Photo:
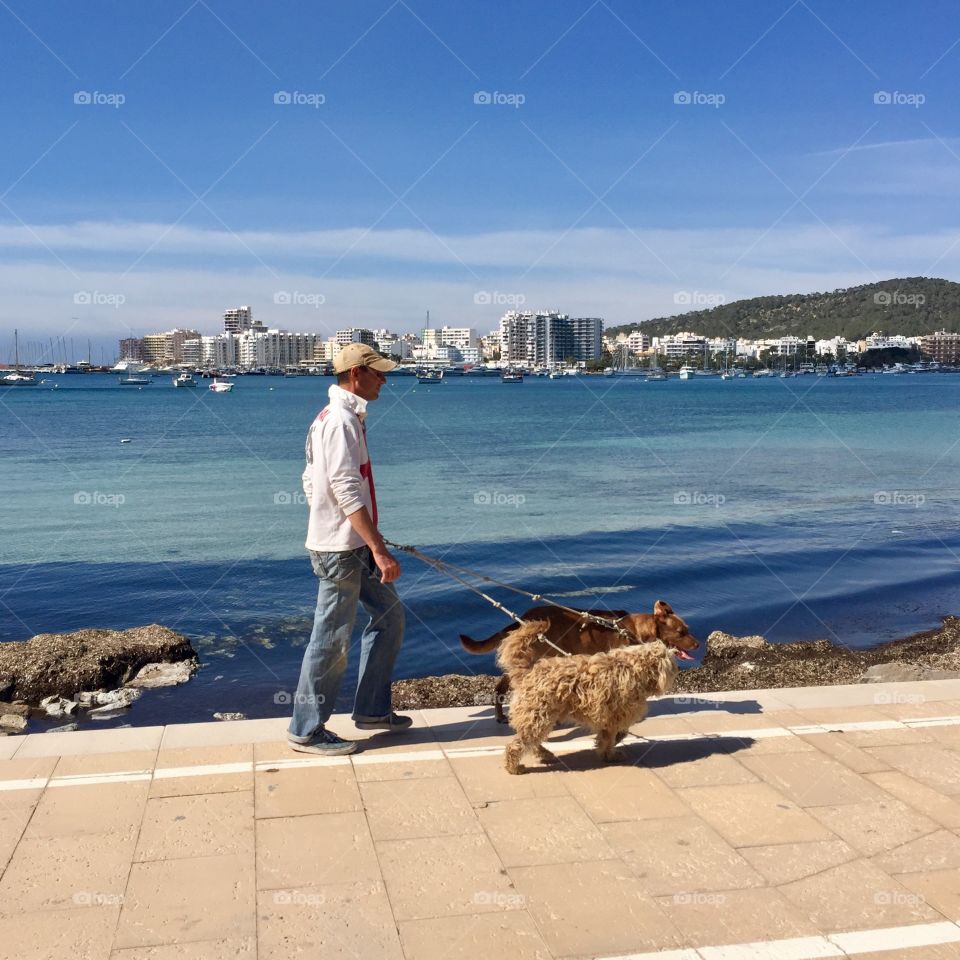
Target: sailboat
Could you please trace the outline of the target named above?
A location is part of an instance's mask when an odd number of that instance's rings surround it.
[[[18,332],[15,328],[14,334],[15,340],[15,367],[14,372],[4,376],[0,382],[5,386],[26,386],[37,385],[38,382],[33,374],[25,373],[21,373],[20,369],[18,347]]]

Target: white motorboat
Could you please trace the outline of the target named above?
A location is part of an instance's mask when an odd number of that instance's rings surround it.
[[[514,383],[518,382],[522,383],[524,379],[523,371],[515,368],[504,368],[501,373],[501,383]]]
[[[197,385],[197,380],[189,373],[183,372],[172,379],[172,383],[175,388],[195,388]]]
[[[234,384],[229,382],[219,380],[215,378],[209,385],[208,389],[212,392],[219,393],[228,393],[232,391]]]
[[[696,375],[696,369],[688,364],[684,364],[679,371],[679,378],[682,380],[687,380]]]

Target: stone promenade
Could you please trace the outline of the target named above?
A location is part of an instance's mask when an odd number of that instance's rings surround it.
[[[561,764],[508,777],[501,764],[508,729],[494,724],[489,707],[414,712],[415,728],[404,736],[357,734],[347,719],[334,718],[332,730],[365,741],[355,757],[323,760],[294,753],[284,744],[284,719],[33,735],[0,739],[0,956],[4,960],[219,960],[230,957],[265,960],[525,960],[529,958],[629,958],[633,960],[792,960],[850,956],[866,960],[956,960],[960,953],[960,681],[786,689],[661,699],[627,742],[628,763],[598,767],[583,730],[563,728],[552,739]]]

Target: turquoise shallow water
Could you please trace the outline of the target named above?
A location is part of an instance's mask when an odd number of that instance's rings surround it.
[[[603,378],[529,379],[520,386],[469,378],[421,386],[411,378],[392,378],[370,414],[369,431],[385,533],[530,588],[574,597],[574,603],[645,609],[662,595],[703,634],[714,628],[765,633],[778,640],[820,636],[859,646],[925,627],[958,608],[960,537],[956,476],[960,458],[960,375],[878,376],[861,378],[647,383]],[[301,655],[315,588],[302,547],[306,512],[299,486],[305,429],[326,400],[327,379],[239,378],[232,395],[174,389],[163,379],[142,390],[118,386],[114,376],[63,376],[40,387],[0,393],[0,640],[90,625],[124,626],[156,620],[184,630],[200,642],[209,666],[185,689],[137,706],[137,723],[171,706],[198,718],[217,708],[276,712],[271,693],[289,686]],[[401,675],[492,669],[488,658],[467,658],[455,640],[460,630],[480,635],[503,624],[496,611],[407,559],[399,586],[411,616]]]

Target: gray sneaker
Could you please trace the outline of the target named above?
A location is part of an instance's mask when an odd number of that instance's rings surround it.
[[[339,737],[328,730],[323,730],[316,734],[310,741],[302,744],[288,739],[288,744],[294,751],[323,756],[340,756],[354,753],[357,749],[357,743]]]
[[[355,725],[358,729],[365,730],[377,730],[402,731],[408,729],[412,724],[412,718],[391,712],[390,716],[377,720],[356,720]]]

